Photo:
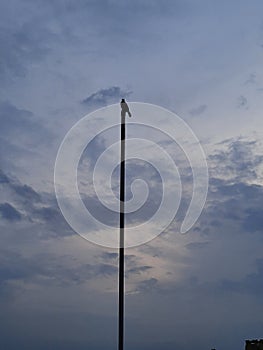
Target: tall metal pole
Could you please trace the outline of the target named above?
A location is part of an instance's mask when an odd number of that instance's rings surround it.
[[[124,350],[124,228],[125,224],[124,220],[125,198],[125,114],[121,116],[121,154],[120,177],[120,228],[119,251],[119,303],[118,326],[118,350]]]

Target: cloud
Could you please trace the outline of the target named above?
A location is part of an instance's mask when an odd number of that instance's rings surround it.
[[[247,231],[248,232],[259,232],[263,233],[263,224],[262,209],[257,206],[253,206],[245,210],[243,222],[243,229]],[[258,190],[258,195],[263,195],[263,191],[261,188],[259,192]],[[263,200],[262,203],[263,205]]]
[[[111,277],[112,276],[117,276],[118,269],[116,265],[102,263],[90,264],[76,264],[70,256],[60,256],[60,263],[58,263],[57,256],[51,253],[32,254],[31,256],[24,256],[19,253],[15,253],[2,248],[0,252],[0,261],[1,265],[0,270],[0,288],[7,283],[11,281],[22,281],[27,284],[33,284],[41,286],[46,285],[60,286],[79,285],[91,280]],[[16,289],[18,285],[13,285],[14,289]]]
[[[209,197],[212,201],[207,204],[207,211],[205,216],[209,217],[210,223],[209,231],[220,229],[222,223],[226,224],[227,219],[231,221],[233,226],[233,232],[239,229],[239,235],[244,234],[263,231],[263,222],[261,219],[261,208],[263,204],[262,198],[263,192],[263,188],[261,184],[261,169],[263,162],[263,156],[259,153],[260,149],[260,145],[257,140],[250,141],[238,139],[227,140],[224,144],[224,148],[215,152],[209,157],[210,169],[210,184]],[[202,227],[203,232],[205,227]]]
[[[5,203],[1,205],[0,209],[2,217],[9,221],[24,221],[31,225],[38,224],[39,228],[42,233],[39,237],[46,239],[49,237],[60,237],[74,235],[75,233],[68,225],[59,209],[55,198],[55,194],[49,194],[35,191],[30,185],[23,184],[15,178],[7,175],[0,169],[0,189],[2,193],[2,197],[16,204],[16,208],[8,203]],[[27,234],[32,235],[32,240],[35,236],[35,232],[31,231]],[[42,231],[43,225],[46,229],[44,232]]]
[[[35,202],[39,202],[41,198],[40,194],[35,191],[32,187],[27,185],[13,184],[12,188],[16,193],[18,195],[22,198],[27,201]]]
[[[11,190],[11,193],[16,197],[12,197],[14,198],[25,205],[25,204],[32,206],[34,203],[41,202],[41,195],[35,191],[32,187],[26,184],[21,184],[21,182],[14,177],[10,176],[9,176],[0,169],[0,186],[2,190],[7,189]]]
[[[161,177],[157,170],[149,163],[137,159],[133,159],[126,162],[127,175],[126,184],[127,191],[126,196],[128,200],[133,197],[131,185],[137,178],[144,179],[148,186],[148,196],[139,210],[132,212],[126,214],[126,221],[127,225],[145,221],[153,216],[157,210],[162,200],[163,189],[163,185]],[[88,161],[83,160],[79,178],[80,178],[80,190],[83,201],[86,207],[93,216],[99,221],[110,226],[118,227],[119,217],[118,211],[111,210],[100,201],[94,187],[93,179],[94,153],[98,160],[100,153],[104,152],[104,147],[101,147],[101,143],[97,143],[99,146],[93,151],[94,144],[90,147],[83,154]],[[119,186],[118,182],[119,174],[119,167],[116,167],[112,173],[111,182],[111,187],[114,193],[118,198],[118,190]],[[105,173],[102,172],[102,181],[104,186]],[[108,205],[114,198],[110,195]],[[105,194],[108,189],[105,185]],[[89,195],[86,195],[87,191],[89,191]]]
[[[10,21],[2,20],[2,28],[0,36],[0,48],[2,52],[0,66],[0,73],[1,79],[6,81],[9,78],[25,76],[32,63],[43,59],[50,51],[49,41],[54,38],[43,21],[38,21],[36,14],[36,8],[28,8],[27,14],[24,8],[21,7],[19,2],[16,0],[14,5],[21,14],[19,17],[11,15],[12,11],[6,3],[7,2],[2,2],[1,7],[1,12],[6,14],[6,18]]]
[[[20,175],[22,171],[30,174],[31,175],[40,168],[45,168],[46,157],[50,154],[50,147],[52,146],[54,139],[53,131],[49,131],[43,123],[31,112],[25,109],[20,109],[7,101],[3,102],[0,102],[0,118],[1,122],[0,135],[0,156],[1,168]]]
[[[0,116],[1,122],[0,137],[4,140],[11,141],[11,143],[19,145],[20,148],[37,144],[41,143],[45,144],[48,134],[46,129],[42,123],[36,119],[33,113],[27,110],[23,109],[19,109],[11,103],[6,101],[0,103]]]
[[[11,222],[16,221],[22,220],[21,219],[21,215],[18,210],[15,209],[11,204],[7,203],[1,203],[0,206],[0,214],[2,218],[7,220]]]
[[[261,177],[261,171],[263,163],[263,159],[259,153],[261,144],[255,140],[251,141],[239,139],[232,139],[223,144],[223,149],[216,150],[210,160],[210,181],[208,199],[205,208],[192,233],[193,241],[184,246],[192,252],[188,258],[192,262],[192,266],[188,271],[190,275],[188,280],[179,279],[176,285],[171,282],[171,286],[167,285],[168,290],[180,286],[184,288],[197,278],[194,289],[207,296],[212,295],[219,299],[224,295],[226,299],[235,293],[245,293],[249,295],[259,295],[257,290],[263,287],[255,282],[255,288],[254,293],[252,279],[261,278],[262,262],[258,262],[261,258],[261,238],[263,231],[262,209],[263,203],[263,189]],[[157,285],[162,288],[161,280]],[[196,274],[194,266],[198,266]],[[250,290],[248,287],[250,282]]]
[[[117,275],[118,269],[119,268],[115,265],[107,264],[100,263],[102,264],[90,265],[89,265],[82,267],[88,272],[86,272],[86,276],[89,278],[95,278],[106,277],[114,275]]]
[[[122,90],[120,87],[114,86],[111,87],[106,89],[102,89],[92,94],[83,100],[82,103],[89,105],[91,107],[106,106],[106,105],[115,103],[119,102],[121,98],[128,98],[131,94],[133,92]]]
[[[192,242],[187,244],[186,247],[187,249],[194,250],[199,250],[203,248],[207,247],[207,244],[208,246],[210,242],[209,241],[207,242]]]
[[[223,293],[231,295],[238,295],[242,294],[246,295],[255,296],[260,298],[262,294],[263,290],[263,260],[259,258],[256,262],[256,271],[252,273],[247,274],[245,277],[238,280],[224,279],[220,280],[215,283],[204,285],[196,285],[196,288],[204,289],[209,289],[213,290],[213,293],[219,295]]]
[[[7,175],[0,169],[0,184],[7,183],[11,182],[10,181]]]
[[[103,260],[108,261],[115,261],[118,257],[118,253],[106,252],[102,254],[102,256]]]
[[[128,276],[134,274],[140,275],[141,274],[147,271],[148,271],[154,267],[150,266],[147,266],[148,265],[144,266],[139,266],[127,269],[126,273],[127,275]]]
[[[256,79],[257,77],[255,73],[251,73],[248,78],[245,82],[244,84],[246,85],[255,84],[256,84],[257,80]]]
[[[238,279],[229,277],[228,272],[231,268],[224,254],[242,251],[244,242],[241,237],[247,236],[251,233],[243,226],[251,220],[251,215],[262,207],[262,186],[249,183],[253,179],[257,179],[258,173],[262,160],[256,152],[258,142],[232,139],[220,145],[221,149],[216,151],[210,161],[213,165],[209,200],[206,209],[199,222],[201,233],[194,236],[188,235],[190,243],[195,236],[195,243],[186,244],[186,248],[190,253],[187,259],[179,253],[185,250],[173,232],[173,243],[169,243],[170,252],[164,244],[166,237],[151,242],[153,249],[144,248],[144,254],[138,257],[134,254],[127,254],[126,261],[127,284],[133,283],[129,293],[132,298],[141,295],[148,295],[151,303],[156,304],[162,294],[170,307],[165,312],[165,318],[172,322],[176,321],[171,314],[176,309],[178,314],[185,315],[189,300],[191,300],[190,310],[198,312],[213,297],[213,302],[209,307],[209,312],[199,315],[200,324],[205,324],[212,314],[218,314],[217,322],[221,322],[222,316],[220,312],[222,302],[229,306],[228,298],[233,296],[252,295],[259,296],[263,288],[260,282],[249,289],[249,285],[261,276],[260,263],[255,271],[251,271]],[[116,283],[118,268],[117,263],[118,253],[110,251],[101,253],[87,263],[86,259],[92,250],[87,243],[89,254],[85,254],[85,260],[77,261],[71,256],[67,256],[62,247],[58,254],[55,247],[53,253],[40,254],[31,252],[31,256],[14,255],[0,251],[0,259],[1,301],[6,300],[3,293],[11,295],[20,288],[28,291],[32,285],[43,294],[43,290],[53,291],[57,289],[70,294],[70,299],[76,294],[72,288],[85,288],[91,288],[91,283],[98,290],[112,282],[112,290],[116,291]],[[64,238],[63,217],[59,218],[60,213],[51,194],[42,194],[1,171],[0,176],[0,185],[11,190],[17,201],[37,225],[36,232],[29,226],[30,235],[37,235],[38,244],[44,236],[49,237],[54,234],[51,244],[55,244],[55,238]],[[185,278],[175,274],[167,275],[167,271],[177,271],[186,261],[187,267],[182,274]],[[248,173],[249,161],[255,169],[252,175]],[[162,252],[157,260],[147,260],[156,255],[156,251]],[[229,237],[236,237],[234,249],[229,241]],[[176,255],[180,255],[177,265],[174,260]],[[209,281],[209,275],[213,275],[214,281]],[[199,241],[201,234],[206,242]],[[156,307],[157,314],[163,305]],[[184,318],[193,319],[189,313]],[[231,311],[236,312],[235,308],[231,304]],[[23,240],[27,237],[20,231]],[[229,170],[225,178],[225,167]],[[177,299],[181,302],[176,304],[173,299]],[[234,265],[236,257],[230,261]],[[216,219],[220,225],[214,224]],[[95,298],[92,303],[99,301]],[[32,202],[32,206],[25,204]],[[238,267],[235,272],[242,268]],[[205,233],[206,228],[209,232]]]
[[[242,182],[233,184],[230,180],[226,180],[216,181],[212,178],[210,182],[211,185],[209,197],[213,199],[207,210],[206,216],[209,217],[210,225],[211,225],[210,229],[217,230],[222,227],[222,223],[226,224],[229,219],[232,223],[231,225],[233,230],[232,232],[233,236],[235,231],[240,233],[237,234],[241,235],[256,232],[263,232],[263,222],[261,212],[261,207],[263,204],[262,195],[263,197],[263,190],[262,186],[251,184],[242,183]],[[201,224],[202,230],[204,230],[204,225]]]
[[[189,112],[192,116],[196,116],[200,115],[206,111],[207,109],[207,105],[203,104],[199,106],[190,110]]]
[[[256,151],[259,147],[258,141],[254,140],[250,141],[239,139],[233,139],[226,142],[226,149],[216,151],[215,153],[209,156],[210,164],[212,172],[217,174],[217,177],[229,178],[238,182],[245,181],[254,180],[258,178],[258,169],[259,165],[263,162],[263,156]]]
[[[241,94],[238,98],[238,102],[237,104],[238,108],[243,108],[248,109],[248,101],[246,97],[242,95]]]
[[[154,290],[157,286],[158,282],[158,279],[154,278],[149,278],[151,279],[144,280],[138,283],[137,288],[136,290],[142,292],[150,292]]]

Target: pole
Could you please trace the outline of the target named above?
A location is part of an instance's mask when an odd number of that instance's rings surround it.
[[[118,336],[118,350],[124,350],[124,227],[125,225],[124,220],[125,198],[125,115],[121,115],[121,154],[120,177],[120,224],[119,257],[119,301]]]

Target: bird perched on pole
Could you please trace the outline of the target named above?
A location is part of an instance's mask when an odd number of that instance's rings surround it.
[[[125,100],[126,99],[122,99],[120,104],[121,106],[121,116],[124,117],[125,117],[126,113],[128,113],[129,117],[131,117],[131,113],[127,104]]]

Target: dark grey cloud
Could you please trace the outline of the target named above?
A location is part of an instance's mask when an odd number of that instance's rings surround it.
[[[263,290],[263,260],[259,258],[256,262],[255,272],[247,274],[244,278],[233,280],[235,279],[221,279],[217,281],[211,282],[203,282],[199,280],[196,276],[191,278],[191,279],[178,286],[179,289],[185,289],[188,284],[193,286],[197,294],[202,293],[216,297],[220,297],[223,295],[236,295],[236,297],[241,294],[252,295],[260,298],[262,294]]]
[[[54,142],[54,135],[52,131],[47,130],[46,126],[31,112],[29,110],[17,108],[16,106],[6,101],[4,102],[0,102],[0,156],[1,168],[7,169],[15,173],[19,173],[21,170],[26,171],[30,169],[35,170],[32,167],[32,163],[38,162],[37,168],[42,165],[42,162],[46,160],[46,155],[50,153],[50,148]],[[46,150],[44,154],[42,152]]]
[[[227,143],[226,149],[217,151],[213,154],[209,156],[210,164],[212,171],[214,169],[217,175],[221,177],[225,177],[230,176],[233,182],[234,178],[237,182],[256,179],[258,175],[257,174],[257,170],[258,166],[262,163],[263,159],[262,155],[256,153],[256,148],[259,146],[257,140],[250,141],[239,139],[235,139],[228,142]]]
[[[79,167],[79,172],[86,172],[87,168],[93,170],[100,155],[106,150],[107,146],[105,142],[105,132],[100,133],[100,134],[95,136],[89,143],[83,153],[80,160]],[[86,175],[85,178],[83,179],[86,179]]]
[[[255,73],[250,73],[248,78],[244,83],[245,85],[256,84],[257,80],[257,77]]]
[[[75,232],[69,227],[57,205],[55,194],[49,194],[38,192],[30,186],[26,184],[23,184],[16,178],[6,174],[1,169],[0,174],[0,188],[2,194],[6,193],[7,198],[11,199],[15,206],[8,203],[3,203],[0,210],[3,218],[10,221],[14,221],[23,220],[32,225],[38,224],[38,228],[41,233],[36,235],[36,227],[32,228],[32,231],[29,231],[28,235],[31,235],[32,241],[37,238],[46,239],[52,237],[61,237],[75,234]]]
[[[131,254],[125,254],[125,263],[126,267],[125,274],[127,278],[129,278],[134,275],[142,275],[146,272],[150,271],[154,267],[147,265],[143,265],[141,259],[135,255]],[[104,261],[114,263],[116,267],[116,265],[118,258],[118,253],[106,252],[104,253],[103,253],[101,257],[103,262]]]
[[[224,235],[238,238],[238,236],[248,235],[252,233],[263,232],[263,222],[261,216],[261,208],[263,204],[263,186],[242,182],[233,183],[231,178],[227,180],[211,178],[210,181],[210,188],[208,196],[208,202],[204,211],[196,228],[200,232],[208,237],[212,237],[216,234]],[[205,244],[201,243],[201,247],[205,248]],[[192,249],[192,244],[190,244],[190,248]],[[228,226],[232,228],[227,229]]]
[[[117,275],[118,269],[119,268],[115,265],[114,265],[102,263],[101,264],[91,265],[87,265],[82,268],[82,270],[88,271],[86,273],[87,278],[99,278],[102,276],[106,277],[114,275]]]
[[[139,282],[137,286],[136,290],[142,292],[150,292],[157,288],[158,281],[159,280],[155,278],[151,278]]]
[[[245,210],[243,222],[243,229],[247,231],[248,232],[261,232],[263,235],[263,223],[262,208],[253,206]],[[262,196],[263,195],[263,191],[261,188],[261,191],[259,191],[258,195]],[[262,199],[262,203],[263,205],[263,201]]]
[[[34,56],[40,56],[43,54],[42,50],[38,51],[34,44],[33,46],[28,46],[30,45],[29,41],[27,44],[25,38],[20,43],[20,37],[24,35],[21,33],[11,33],[6,30],[1,32],[0,41],[1,52],[3,53],[0,66],[0,74],[2,79],[6,79],[8,76],[23,76],[26,72],[26,65],[25,61],[30,62]]]
[[[25,10],[27,6],[23,7],[19,1],[13,1],[13,6],[20,12],[21,16],[15,16],[12,7],[4,1],[0,4],[1,13],[5,13],[6,17],[2,20],[2,24],[0,38],[1,57],[0,64],[0,75],[2,80],[12,79],[16,77],[20,77],[25,75],[32,64],[41,60],[50,52],[50,42],[54,37],[45,24],[45,22],[40,19],[39,13],[36,7],[28,7],[28,11]]]
[[[38,120],[36,118],[33,113],[27,110],[18,108],[8,101],[0,102],[0,124],[1,122],[0,135],[1,139],[6,140],[11,143],[15,144],[19,143],[20,148],[27,147],[31,147],[41,144],[39,143],[45,144],[50,141],[50,134],[42,123]]]
[[[0,272],[1,285],[0,295],[8,294],[13,295],[17,287],[10,285],[11,281],[17,282],[22,281],[27,284],[33,283],[40,286],[44,284],[59,286],[79,285],[85,283],[90,280],[94,280],[101,278],[116,277],[118,269],[117,264],[118,253],[112,252],[106,252],[101,255],[94,264],[92,263],[77,264],[72,259],[72,264],[70,264],[72,258],[65,256],[59,258],[59,264],[57,258],[54,254],[34,254],[29,257],[24,257],[19,253],[12,253],[6,250],[0,249],[0,261],[2,268]],[[0,204],[0,211],[2,218],[11,223],[15,221],[18,222],[22,220],[27,221],[28,225],[26,230],[28,234],[24,235],[24,230],[21,230],[22,240],[29,240],[33,243],[44,241],[51,238],[61,238],[65,236],[75,234],[68,226],[59,209],[54,198],[51,194],[39,193],[30,186],[21,183],[15,178],[0,171],[2,190],[7,188],[12,195],[13,200],[23,213],[23,217],[15,207],[8,203],[4,203]],[[126,254],[127,274],[130,276],[136,274],[142,275],[150,269],[150,266],[140,264],[140,261],[132,254]],[[12,230],[12,226],[1,226],[7,233]]]
[[[118,257],[118,253],[110,252],[104,252],[102,255],[103,260],[108,261],[115,261]]]
[[[222,290],[234,293],[245,293],[251,295],[255,295],[259,297],[261,297],[263,292],[263,259],[261,259],[257,261],[255,273],[248,274],[246,277],[239,281],[227,280],[225,280],[221,281],[221,290]]]
[[[13,280],[24,280],[29,279],[38,272],[39,274],[41,270],[40,268],[41,264],[38,266],[37,260],[33,265],[31,258],[24,258],[21,254],[13,252],[2,247],[0,254],[1,267],[0,272],[0,284],[1,286],[6,283]]]
[[[114,252],[104,252],[101,256],[102,260],[105,261],[110,261],[112,262],[117,260],[118,258],[118,253]],[[137,260],[135,255],[126,253],[125,256],[125,260],[128,266],[135,266],[132,264],[135,264]]]
[[[7,220],[11,222],[17,221],[21,220],[21,216],[22,217],[19,211],[10,204],[8,203],[0,203],[0,214],[2,218]]]
[[[60,256],[60,260],[59,262],[55,254],[47,253],[37,254],[26,257],[19,253],[15,253],[2,248],[0,251],[0,260],[1,264],[0,273],[0,287],[11,281],[22,281],[28,283],[34,283],[41,286],[46,284],[49,285],[60,286],[81,284],[91,280],[116,276],[118,271],[117,264],[113,265],[108,263],[102,263],[98,262],[94,264],[76,264],[71,256]],[[16,290],[16,284],[12,287]]]
[[[248,109],[248,101],[246,97],[242,95],[241,94],[238,98],[237,107],[240,108]]]
[[[33,115],[30,111],[19,109],[10,103],[6,101],[1,103],[0,108],[1,132],[2,136],[10,137],[19,131],[21,131],[24,129],[28,129],[34,131],[38,131],[38,125],[34,121]]]
[[[13,184],[12,188],[16,193],[18,195],[25,200],[33,202],[39,202],[41,198],[40,194],[35,191],[32,187],[27,185]]]
[[[11,182],[10,181],[7,175],[0,169],[0,184],[7,183]]]
[[[113,86],[111,87],[106,89],[102,89],[92,94],[83,100],[82,99],[82,103],[89,105],[91,107],[93,107],[106,106],[107,104],[111,104],[119,102],[121,98],[128,98],[131,94],[132,92],[123,90],[119,87],[117,86]]]
[[[199,250],[206,247],[211,243],[209,242],[191,242],[193,243],[189,243],[186,245],[186,249],[187,248],[191,250]]]
[[[205,104],[203,104],[199,106],[190,110],[189,112],[192,116],[196,116],[200,115],[206,111],[207,109],[207,105]]]
[[[86,283],[100,279],[117,279],[117,253],[112,251],[103,253],[90,263],[78,263],[69,256],[59,257],[54,254],[35,254],[28,258],[18,254],[14,255],[0,251],[0,276],[1,282],[0,295],[4,295],[1,300],[6,300],[4,296],[8,290],[9,295],[14,295],[15,285],[20,282],[30,285],[31,283],[42,288],[61,288],[65,291],[68,287],[85,285]],[[222,153],[217,150],[211,160],[215,166],[219,164],[225,166],[237,156],[239,160],[229,172],[229,179],[222,178],[223,171],[218,173],[212,172],[210,201],[203,217],[200,222],[201,230],[206,228],[213,232],[219,229],[215,224],[215,220],[219,221],[221,225],[231,219],[241,230],[246,218],[243,214],[247,213],[247,221],[251,220],[252,211],[262,207],[262,188],[258,185],[251,185],[248,181],[251,177],[245,170],[241,177],[239,172],[249,166],[239,165],[246,163],[249,158],[255,165],[255,177],[257,173],[257,167],[261,165],[261,161],[253,152],[251,157],[248,149],[255,150],[256,142],[238,141],[233,140],[225,144],[226,150]],[[180,283],[178,281],[168,284],[155,277],[145,278],[150,271],[154,276],[154,267],[147,264],[132,254],[128,254],[126,262],[126,270],[129,279],[135,276],[140,279],[133,290],[139,294],[159,298],[164,295],[173,305],[172,300],[177,297],[182,301],[182,295],[187,295],[189,299],[193,298],[193,289],[200,306],[206,299],[212,296],[217,300],[223,295],[229,295],[245,293],[259,295],[262,287],[259,282],[256,290],[251,292],[247,285],[260,276],[260,268],[239,282],[227,279],[221,279],[212,283],[204,282],[200,276],[194,275]],[[25,206],[33,221],[41,220],[41,228],[50,232],[56,229],[54,238],[63,237],[62,224],[58,219],[59,212],[54,203],[53,198],[40,194],[36,197],[34,188],[30,189],[5,173],[1,172],[1,186],[7,186],[15,193],[18,203],[23,203],[23,199],[29,202],[32,194],[32,207]],[[197,254],[205,254],[204,250],[210,248],[208,244],[194,243],[187,246],[195,258]],[[244,229],[239,231],[239,237],[244,233]],[[149,254],[154,254],[156,250],[149,250]],[[211,312],[217,312],[216,304]],[[201,316],[199,320],[203,322],[205,318]],[[233,183],[232,178],[240,180]],[[193,308],[198,309],[197,305],[192,305]]]
[[[262,190],[261,186],[246,183],[251,177],[247,170],[251,165],[246,163],[249,157],[249,162],[252,162],[252,167],[256,170],[263,160],[255,155],[250,157],[249,149],[255,149],[255,142],[239,141],[233,141],[228,143],[226,151],[215,152],[214,156],[210,159],[216,164],[218,169],[218,164],[223,166],[222,172],[217,172],[218,178],[213,174],[210,183],[210,197],[214,200],[207,205],[206,213],[200,222],[202,232],[209,230],[215,230],[220,224],[220,220],[228,219],[236,222],[236,225],[245,230],[253,218],[255,224],[250,226],[250,230],[259,230],[262,222],[259,218],[259,209],[262,205]],[[54,197],[50,196],[44,199],[43,196],[27,185],[22,184],[1,172],[2,185],[10,187],[16,196],[16,201],[21,205],[27,203],[27,206],[21,206],[32,222],[39,223],[46,229],[45,236],[61,237],[70,234],[74,234],[67,225],[56,204]],[[131,255],[127,257],[127,272],[131,274],[138,274],[150,271],[153,267],[136,261],[135,256]],[[227,166],[229,161],[233,166],[229,172],[232,177],[226,180],[220,178],[225,172],[224,167]],[[102,257],[107,262],[116,261],[117,257],[116,253],[107,253]],[[238,161],[236,165],[234,160],[236,154],[238,157]],[[240,170],[244,171],[244,175],[240,176]],[[237,180],[233,185],[233,177]]]
[[[149,185],[149,194],[147,199],[143,205],[137,211],[126,214],[126,221],[127,225],[142,222],[153,216],[161,203],[163,192],[163,186],[162,179],[158,171],[149,163],[137,159],[127,160],[126,166],[127,172],[126,186],[127,184],[127,200],[129,200],[133,195],[131,191],[131,184],[138,178],[143,179]],[[98,220],[103,223],[114,227],[118,227],[119,219],[118,212],[111,210],[101,203],[98,198],[93,185],[93,169],[89,167],[85,167],[85,160],[83,160],[81,170],[84,175],[82,185],[84,185],[84,180],[90,194],[85,196],[85,187],[80,187],[83,201],[90,213]],[[111,182],[113,193],[118,197],[119,186],[118,185],[119,168],[117,165],[112,174]],[[95,164],[94,153],[98,156],[97,151],[104,148],[100,146],[96,152],[93,152],[93,148],[89,147],[85,153],[85,157],[89,159],[88,163],[91,165]]]
[[[220,279],[216,281],[204,281],[200,280],[197,276],[193,276],[186,280],[180,281],[177,285],[178,290],[187,294],[189,293],[189,286],[194,289],[197,295],[203,294],[207,296],[207,297],[212,296],[215,298],[221,298],[226,295],[230,296],[234,295],[237,297],[242,294],[253,296],[260,298],[262,294],[263,290],[263,263],[262,259],[258,259],[256,263],[255,272],[247,274],[244,278],[238,279]],[[174,290],[174,284],[169,286],[159,286],[157,291],[169,294]]]
[[[223,145],[223,149],[217,151],[209,157],[210,173],[208,199],[204,210],[195,228],[195,232],[198,232],[207,238],[220,236],[221,238],[234,237],[238,240],[238,237],[247,237],[249,240],[251,234],[260,234],[263,230],[263,222],[261,218],[261,209],[263,205],[263,188],[260,184],[261,180],[261,168],[263,163],[263,159],[260,153],[260,146],[257,141],[250,141],[239,139],[237,140],[228,140]],[[201,243],[201,247],[206,249],[206,246]],[[194,246],[190,244],[190,250]]]
[[[5,189],[9,189],[14,196],[15,194],[15,199],[24,204],[28,204],[31,207],[34,203],[41,202],[41,194],[37,193],[32,187],[26,184],[22,184],[19,180],[14,177],[5,173],[0,168],[0,188]]]
[[[126,275],[129,276],[133,274],[135,274],[139,275],[147,271],[148,271],[154,267],[146,265],[144,266],[139,266],[131,268],[128,268],[126,271]]]
[[[45,229],[41,237],[43,239],[47,239],[52,237],[55,238],[69,236],[77,234],[70,228],[57,205],[49,202],[42,202],[40,206],[27,207],[27,210],[26,210],[28,218],[31,222],[37,224],[41,227]]]

